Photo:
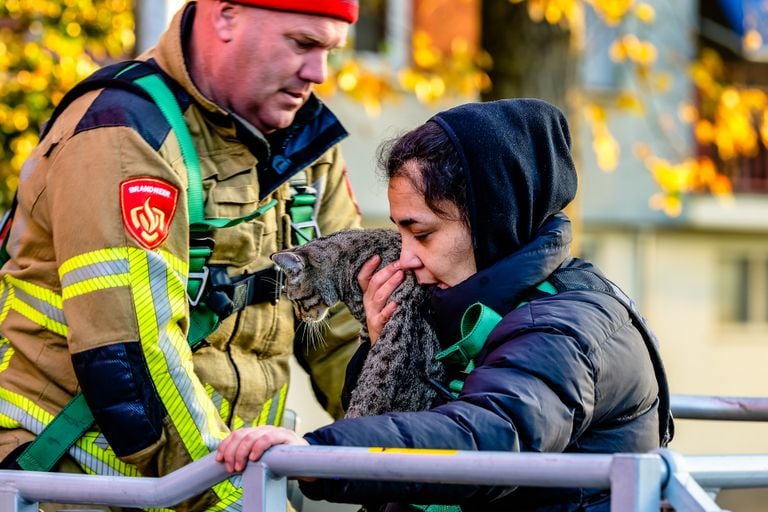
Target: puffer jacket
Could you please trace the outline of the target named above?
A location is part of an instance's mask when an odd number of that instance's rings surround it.
[[[82,390],[97,423],[69,452],[89,474],[162,475],[209,454],[231,428],[274,421],[283,406],[294,337],[294,318],[289,301],[257,303],[226,319],[193,356],[186,341],[189,310],[185,293],[190,249],[186,170],[175,135],[154,103],[128,90],[110,88],[86,93],[67,106],[25,164],[20,177],[19,202],[8,248],[11,258],[0,273],[0,352],[0,458],[35,437],[76,393]],[[288,202],[292,194],[285,180],[303,169],[307,185],[316,187],[319,229],[326,233],[359,225],[360,217],[348,181],[338,143],[347,133],[322,102],[312,97],[275,149],[261,133],[204,97],[192,82],[184,61],[185,40],[196,9],[192,1],[179,12],[155,49],[141,56],[165,75],[184,113],[201,164],[206,217],[241,217],[276,200],[260,218],[212,232],[216,247],[208,263],[225,266],[231,277],[272,267],[269,254],[292,245]],[[343,356],[354,349],[358,326],[342,312],[331,326],[330,352]],[[237,500],[240,492],[226,481],[190,506],[198,510],[217,502],[223,509]],[[340,395],[341,378],[325,392],[330,398]],[[147,202],[134,204],[133,192]]]
[[[510,301],[524,304],[508,312],[491,332],[458,398],[425,412],[399,413],[340,421],[304,436],[312,444],[326,445],[505,451],[589,453],[644,452],[660,446],[658,415],[658,386],[646,344],[623,304],[608,295],[592,291],[569,291],[531,299],[532,289],[558,268],[576,268],[596,273],[594,266],[582,260],[567,258],[565,249],[570,238],[569,221],[559,215],[543,226],[541,235],[521,252],[470,278],[465,286],[475,279],[506,283]],[[606,492],[584,489],[517,488],[330,480],[300,484],[310,498],[366,504],[369,510],[378,510],[383,502],[462,504],[465,510],[566,511],[608,509],[609,497]]]

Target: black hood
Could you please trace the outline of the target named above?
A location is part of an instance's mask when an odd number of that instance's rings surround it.
[[[478,271],[483,269],[518,250],[531,241],[547,219],[564,208],[576,196],[577,178],[570,151],[571,142],[567,122],[561,111],[554,106],[540,100],[528,99],[510,99],[492,102],[465,104],[437,114],[432,119],[446,131],[461,158],[468,185],[469,216]]]

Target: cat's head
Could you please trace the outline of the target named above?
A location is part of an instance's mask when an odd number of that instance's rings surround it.
[[[319,261],[314,261],[311,254],[300,247],[271,254],[271,260],[284,272],[284,291],[288,299],[292,301],[297,317],[306,322],[321,322],[331,307],[341,299],[329,275],[329,269],[325,269]]]

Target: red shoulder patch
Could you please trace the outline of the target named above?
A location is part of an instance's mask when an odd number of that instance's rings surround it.
[[[170,224],[176,210],[179,192],[176,187],[162,180],[154,178],[133,178],[120,183],[120,195],[121,209],[123,222],[129,234],[136,239],[141,246],[151,250],[162,244],[168,237]]]

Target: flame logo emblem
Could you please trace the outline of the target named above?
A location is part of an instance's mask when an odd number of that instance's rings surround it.
[[[176,211],[179,189],[164,180],[148,177],[137,177],[122,182],[120,188],[121,213],[126,231],[143,247],[150,250],[157,248],[166,240],[169,234],[170,225]]]
[[[165,225],[165,213],[161,210],[150,206],[150,198],[148,197],[142,206],[135,207],[130,212],[131,222],[141,238],[149,245],[154,244],[162,234],[160,231]]]

